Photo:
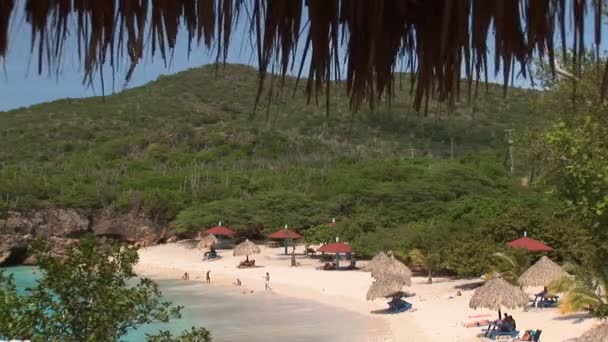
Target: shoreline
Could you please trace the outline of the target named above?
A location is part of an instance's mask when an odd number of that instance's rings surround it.
[[[483,309],[475,310],[469,308],[469,302],[474,290],[468,287],[480,279],[457,279],[435,278],[432,286],[426,283],[426,277],[412,277],[412,286],[404,288],[416,295],[407,299],[414,307],[410,310],[396,314],[382,314],[378,312],[388,308],[384,300],[365,301],[366,292],[373,280],[369,272],[357,271],[320,271],[315,268],[320,265],[319,260],[307,258],[301,254],[295,257],[301,265],[297,267],[289,267],[291,256],[281,255],[282,249],[260,246],[261,253],[249,257],[256,260],[256,267],[251,269],[239,269],[235,266],[245,258],[232,256],[232,250],[217,250],[221,258],[213,261],[201,261],[201,251],[179,243],[149,246],[138,251],[140,259],[134,270],[137,274],[155,279],[179,280],[185,272],[189,273],[191,281],[204,282],[206,270],[211,270],[212,284],[239,293],[245,292],[264,293],[264,275],[269,272],[271,279],[270,283],[273,294],[295,299],[315,302],[361,315],[377,324],[378,331],[382,331],[381,336],[366,336],[366,341],[450,341],[457,342],[480,341],[481,327],[465,328],[463,324],[482,319],[493,319],[498,315],[495,311]],[[581,313],[562,316],[557,309],[524,309],[506,310],[516,318],[521,337],[526,329],[542,329],[544,341],[572,341],[600,321]],[[231,284],[238,278],[242,281],[243,286],[239,289]],[[537,289],[529,288],[527,294],[537,293]],[[364,260],[358,266],[366,265]]]
[[[422,328],[414,322],[414,317],[407,312],[394,315],[388,314],[375,314],[373,311],[386,309],[386,304],[381,301],[370,302],[365,300],[365,292],[373,280],[368,272],[356,271],[317,271],[309,264],[318,260],[299,257],[298,261],[310,261],[306,264],[295,268],[276,265],[276,263],[289,264],[290,256],[275,255],[278,249],[263,248],[263,254],[269,250],[273,255],[263,255],[264,259],[263,266],[250,269],[239,269],[235,266],[242,257],[232,257],[231,250],[219,250],[220,260],[206,262],[199,259],[197,264],[192,262],[192,256],[201,253],[194,249],[186,248],[177,244],[153,246],[140,250],[140,259],[135,268],[136,274],[158,280],[180,280],[185,271],[190,275],[190,282],[197,282],[205,285],[205,271],[211,269],[211,285],[220,287],[237,295],[247,295],[251,293],[265,293],[263,275],[268,271],[271,276],[271,294],[299,300],[310,301],[363,316],[371,320],[371,324],[384,333],[379,336],[366,336],[365,341],[384,342],[405,340],[432,341],[423,332]],[[179,250],[182,257],[190,262],[171,261],[153,256],[160,249]],[[317,276],[329,276],[328,282],[315,282],[309,272],[315,272]],[[369,279],[354,292],[345,289],[355,283],[360,284],[362,279]],[[354,276],[355,281],[342,283],[335,281],[342,276]],[[237,277],[243,282],[242,286],[238,287],[233,284]],[[275,276],[287,272],[289,277]],[[252,259],[261,260],[260,255],[255,255]],[[408,316],[407,320],[399,319],[404,316]],[[234,266],[229,267],[227,263]]]

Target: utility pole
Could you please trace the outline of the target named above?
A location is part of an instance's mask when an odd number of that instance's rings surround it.
[[[408,149],[410,153],[410,157],[413,159],[415,157],[414,152],[417,150],[415,149],[410,145],[409,149]]]
[[[512,134],[514,131],[514,129],[505,129],[504,131],[507,144],[507,148],[506,152],[504,165],[508,168],[509,172],[512,173],[514,172],[513,145],[513,143],[514,143]]]
[[[454,158],[454,142],[453,137],[450,137],[450,144],[451,142],[450,148],[450,152],[451,160],[455,159]]]

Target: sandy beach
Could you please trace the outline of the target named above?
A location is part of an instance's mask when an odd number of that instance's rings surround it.
[[[290,256],[282,255],[283,249],[260,246],[262,253],[250,257],[256,260],[256,268],[238,270],[236,266],[244,257],[234,257],[231,250],[217,250],[221,258],[210,261],[202,261],[202,251],[180,242],[143,248],[139,252],[140,260],[136,267],[137,274],[157,279],[179,279],[185,272],[189,273],[191,281],[204,281],[206,272],[210,270],[212,284],[236,288],[232,284],[238,276],[243,285],[238,289],[245,295],[264,291],[265,273],[270,273],[272,293],[293,298],[315,301],[361,314],[376,322],[386,333],[379,336],[363,336],[361,341],[480,341],[481,328],[464,328],[463,323],[484,319],[495,319],[498,313],[487,310],[470,310],[468,304],[473,291],[460,288],[480,280],[451,280],[437,277],[432,285],[426,284],[426,278],[413,277],[412,286],[405,289],[417,295],[406,299],[414,305],[411,311],[389,315],[378,312],[388,307],[384,300],[366,301],[365,296],[372,279],[367,271],[327,271],[315,270],[321,263],[316,259],[308,258],[302,255],[303,246],[296,248],[298,267],[290,267]],[[507,312],[517,320],[518,330],[543,329],[541,341],[567,341],[577,337],[598,322],[582,314],[562,316],[557,309],[529,310],[518,309]],[[525,289],[530,294],[539,289]],[[364,266],[365,262],[361,261],[356,265]],[[459,290],[462,296],[456,296]]]

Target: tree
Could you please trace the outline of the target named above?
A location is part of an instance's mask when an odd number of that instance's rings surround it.
[[[440,255],[429,251],[425,254],[419,249],[414,249],[409,253],[409,257],[412,262],[421,266],[427,271],[428,275],[428,279],[427,284],[433,284],[432,273],[441,267],[441,262]]]
[[[606,290],[608,287],[608,266],[605,261],[608,256],[608,252],[604,247],[589,254],[586,262],[582,265],[569,265],[565,268],[569,275],[564,276],[551,284],[550,283],[549,290],[556,293],[564,293],[565,295],[560,302],[560,312],[565,313],[587,311],[591,316],[604,319],[608,317],[608,294]]]
[[[493,254],[496,259],[497,257],[498,263],[496,266],[495,271],[501,274],[502,278],[514,285],[518,285],[518,279],[523,273],[530,265],[530,258],[528,254],[524,252],[516,252],[514,251],[509,253],[498,252]]]
[[[35,256],[43,276],[35,287],[28,289],[22,294],[18,293],[11,277],[7,277],[0,273],[0,339],[20,338],[35,341],[114,341],[142,325],[154,322],[167,322],[171,319],[180,317],[181,307],[172,306],[171,303],[162,301],[161,292],[153,281],[147,278],[134,278],[133,267],[138,258],[136,250],[130,247],[123,247],[112,241],[102,242],[92,236],[86,236],[70,249],[64,259],[53,256],[45,244],[39,240],[33,246]],[[187,341],[188,336],[199,336],[198,341],[211,341],[209,334],[204,328],[193,329],[183,336],[177,337],[177,341]],[[165,341],[172,336],[164,332],[158,336]],[[151,341],[157,337],[150,336]]]

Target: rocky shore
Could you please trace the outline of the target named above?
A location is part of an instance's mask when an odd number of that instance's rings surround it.
[[[52,252],[57,255],[63,255],[69,246],[82,236],[89,233],[99,236],[111,237],[123,242],[145,246],[157,243],[165,239],[167,232],[166,227],[138,213],[130,213],[122,214],[104,210],[92,211],[80,211],[72,209],[45,209],[36,211],[20,212],[10,211],[0,218],[0,266],[4,266],[24,264],[35,264],[36,262],[29,252],[28,247],[31,242],[40,237],[47,241]]]

